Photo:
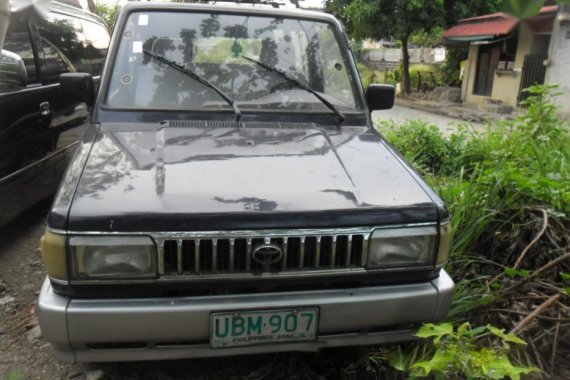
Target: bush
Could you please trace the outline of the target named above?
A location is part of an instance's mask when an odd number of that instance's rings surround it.
[[[464,126],[456,134],[446,139],[434,125],[419,121],[409,121],[399,126],[391,122],[380,123],[379,131],[398,149],[440,194],[449,208],[454,237],[447,269],[457,283],[450,319],[456,322],[470,321],[474,325],[494,325],[504,329],[514,329],[531,343],[522,354],[511,352],[508,357],[513,363],[524,366],[531,362],[542,370],[551,373],[563,366],[564,358],[569,352],[561,342],[570,340],[570,330],[559,330],[560,316],[567,316],[570,275],[570,233],[570,140],[569,127],[557,115],[557,110],[551,101],[555,86],[534,86],[527,89],[526,112],[516,119],[490,125],[481,133]],[[408,352],[423,352],[411,363],[425,361],[428,353],[433,354],[433,346],[421,344],[407,348]],[[522,318],[548,301],[542,314],[531,325]]]
[[[514,365],[509,358],[514,345],[526,346],[526,342],[512,334],[508,334],[501,330],[489,325],[473,328],[466,322],[455,328],[451,323],[444,323],[437,325],[429,323],[423,326],[417,333],[418,337],[432,340],[418,351],[418,346],[408,352],[397,351],[391,354],[389,358],[391,365],[401,371],[407,371],[415,378],[433,375],[437,379],[458,379],[462,378],[475,379],[502,379],[508,377],[514,380],[520,380],[520,375],[541,371],[535,367]]]

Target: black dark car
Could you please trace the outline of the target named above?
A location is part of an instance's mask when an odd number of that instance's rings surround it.
[[[10,13],[9,26],[4,40],[0,58],[0,200],[0,226],[38,201],[54,193],[64,170],[77,145],[77,140],[84,128],[74,128],[81,125],[88,119],[90,111],[85,103],[72,98],[63,96],[59,77],[62,73],[85,72],[90,73],[97,84],[107,52],[110,36],[107,28],[102,19],[82,9],[53,1],[50,11],[42,16],[26,10]]]
[[[411,339],[419,323],[443,319],[450,307],[454,284],[443,268],[448,253],[450,238],[449,215],[442,201],[374,129],[369,112],[393,106],[394,87],[373,84],[364,92],[341,25],[332,15],[298,10],[255,7],[141,2],[127,4],[121,11],[104,68],[98,98],[94,102],[90,74],[62,74],[69,97],[81,96],[95,106],[92,119],[49,212],[47,229],[42,241],[42,254],[48,273],[39,297],[39,318],[43,337],[51,343],[58,358],[68,361],[120,361],[232,355],[287,351],[316,351],[322,348],[364,346]]]

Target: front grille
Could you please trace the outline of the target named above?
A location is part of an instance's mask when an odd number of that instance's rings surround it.
[[[351,231],[347,233],[280,234],[276,232],[264,234],[253,233],[241,235],[234,233],[229,236],[220,233],[215,238],[210,234],[174,237],[157,239],[159,250],[159,271],[161,275],[200,275],[292,272],[318,270],[336,270],[346,268],[357,268],[365,266],[369,231]],[[271,256],[265,255],[259,251],[268,246]]]

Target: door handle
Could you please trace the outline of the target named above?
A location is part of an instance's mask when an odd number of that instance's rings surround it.
[[[43,116],[49,116],[51,113],[51,107],[49,102],[43,102],[39,104],[40,114]]]

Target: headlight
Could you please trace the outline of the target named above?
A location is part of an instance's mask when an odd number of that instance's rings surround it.
[[[373,232],[370,240],[367,264],[367,268],[396,267],[409,266],[434,265],[435,246],[437,241],[437,230],[436,226],[427,226],[425,227],[413,227],[386,229],[378,229]]]
[[[146,278],[155,276],[156,248],[151,238],[143,236],[126,236],[124,237],[70,237],[69,242],[74,278],[78,279],[129,278]]]
[[[446,220],[441,223],[439,228],[440,234],[440,241],[438,250],[437,261],[437,265],[440,266],[444,265],[446,262],[449,254],[452,238],[452,233],[450,220]]]
[[[62,281],[67,281],[68,277],[66,258],[66,239],[65,235],[61,235],[47,230],[41,239],[41,255],[48,274],[52,279]]]

